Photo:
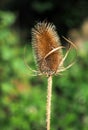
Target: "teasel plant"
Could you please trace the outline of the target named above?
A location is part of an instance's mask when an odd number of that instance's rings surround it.
[[[46,117],[46,130],[50,130],[50,126],[51,110],[51,105],[52,87],[52,77],[54,76],[61,75],[61,71],[62,72],[66,70],[72,66],[75,62],[75,61],[70,64],[66,67],[64,67],[64,62],[66,59],[71,49],[71,45],[72,46],[77,50],[77,48],[75,44],[67,38],[63,37],[69,44],[70,42],[70,46],[65,55],[63,57],[62,49],[65,48],[65,47],[61,45],[60,39],[57,33],[55,25],[54,25],[51,23],[49,23],[44,21],[42,22],[38,22],[32,29],[32,46],[37,67],[37,70],[30,69],[32,68],[26,64],[25,58],[24,60],[25,64],[29,70],[31,70],[33,72],[33,76],[44,75],[47,77],[47,94]]]

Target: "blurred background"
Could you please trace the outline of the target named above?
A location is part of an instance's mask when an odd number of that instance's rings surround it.
[[[47,82],[47,78],[38,76],[34,77],[32,75],[32,71],[28,70],[24,63],[24,56],[25,54],[25,59],[30,66],[34,69],[36,68],[32,51],[31,40],[31,29],[37,22],[41,21],[46,20],[55,24],[62,43],[63,45],[68,46],[67,42],[61,37],[64,36],[71,39],[78,47],[77,54],[78,56],[76,57],[76,53],[74,50],[70,52],[65,65],[69,64],[76,58],[76,62],[75,65],[65,72],[64,71],[62,76],[53,77],[53,86],[52,107],[51,130],[88,130],[88,0],[67,0],[69,1],[61,0],[29,0],[0,0],[0,80],[1,84],[0,89],[0,130],[46,130],[46,98]],[[24,48],[26,45],[26,51],[24,55],[24,49]]]

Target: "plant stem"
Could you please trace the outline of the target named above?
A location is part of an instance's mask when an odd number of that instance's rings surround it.
[[[47,110],[46,116],[47,130],[50,130],[50,123],[51,109],[51,102],[52,88],[52,76],[49,76],[48,78],[48,82],[47,95],[47,101],[46,112]]]

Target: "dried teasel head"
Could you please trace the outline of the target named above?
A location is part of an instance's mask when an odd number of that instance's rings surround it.
[[[24,59],[25,65],[26,65],[28,69],[32,70],[34,73],[34,76],[39,75],[44,75],[48,76],[57,75],[71,67],[75,62],[73,62],[66,67],[65,68],[63,64],[68,55],[71,48],[71,47],[68,49],[64,57],[63,58],[62,49],[63,48],[65,47],[61,46],[60,40],[58,34],[57,34],[55,26],[53,24],[45,22],[40,22],[36,24],[32,30],[32,44],[35,55],[35,58],[38,69],[37,71],[35,70],[33,70],[26,64],[25,57]],[[77,50],[77,48],[75,44],[71,41],[68,39],[64,37],[63,37],[65,40]]]
[[[61,49],[63,48],[61,45],[59,37],[57,34],[55,26],[53,24],[45,22],[41,22],[36,25],[35,26],[32,30],[32,45],[34,50],[37,63],[38,67],[38,68],[41,74],[42,73],[48,75],[52,75],[56,73],[57,73],[60,63],[63,58],[62,51]],[[63,64],[62,65],[63,67]]]

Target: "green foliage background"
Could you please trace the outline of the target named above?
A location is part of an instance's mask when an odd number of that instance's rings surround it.
[[[21,38],[19,32],[14,28],[11,26],[14,24],[16,17],[13,13],[10,12],[0,11],[0,58],[1,56],[0,73],[1,86],[0,89],[0,130],[45,130],[46,128],[46,98],[47,82],[47,78],[43,77],[35,77],[31,76],[31,72],[25,67],[23,56],[24,58],[24,45],[21,44]],[[65,72],[64,72],[62,76],[58,76],[53,78],[53,87],[52,106],[51,129],[52,130],[88,130],[88,43],[86,43],[83,50],[78,50],[78,54],[77,61],[74,66]],[[31,46],[29,45],[26,50],[27,50],[25,56],[28,63],[32,68],[36,68],[33,59],[33,55]],[[70,52],[67,63],[70,63],[72,58],[76,56],[74,52]]]

